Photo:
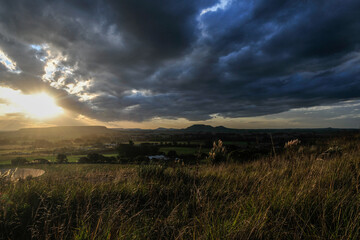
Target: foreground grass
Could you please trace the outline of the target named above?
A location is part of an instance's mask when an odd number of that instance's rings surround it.
[[[122,165],[61,165],[39,166],[47,171],[45,175],[37,179],[29,179],[13,183],[0,182],[0,239],[165,239],[320,239],[360,239],[360,195],[359,190],[360,152],[357,147],[348,148],[345,154],[325,160],[317,160],[313,154],[303,155],[296,153],[269,162],[264,160],[243,164],[227,164],[216,166],[205,165],[184,167],[178,166],[169,167],[152,165],[138,167]]]

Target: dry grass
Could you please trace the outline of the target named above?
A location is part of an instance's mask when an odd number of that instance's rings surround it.
[[[15,183],[4,182],[0,183],[0,239],[171,239],[358,239],[360,234],[360,196],[359,191],[360,153],[356,140],[341,144],[342,153],[317,161],[316,147],[312,146],[286,152],[270,162],[266,159],[243,164],[231,164],[169,167],[152,165],[143,166],[107,165],[58,165],[42,166],[47,174],[37,179],[29,179]]]

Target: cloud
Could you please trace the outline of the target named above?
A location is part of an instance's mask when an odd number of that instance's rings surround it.
[[[344,1],[287,1],[283,0],[231,1],[168,1],[164,0],[146,1],[47,1],[43,0],[27,1],[17,0],[3,2],[0,7],[0,85],[28,92],[44,89],[52,93],[62,107],[87,117],[103,121],[145,121],[155,118],[166,118],[171,119],[184,118],[195,121],[211,119],[214,115],[231,118],[269,115],[288,111],[293,109],[327,105],[360,98],[360,62],[360,17],[358,13],[360,3],[354,0]]]
[[[16,64],[16,63],[12,61],[12,60],[8,58],[8,56],[1,51],[0,52],[0,63],[9,71],[13,73],[20,73],[21,71],[17,69]]]

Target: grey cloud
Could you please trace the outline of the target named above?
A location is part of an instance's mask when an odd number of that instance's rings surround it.
[[[360,29],[359,1],[320,1],[316,2],[275,0],[269,1],[231,1],[226,8],[200,15],[201,10],[215,5],[216,1],[71,1],[3,1],[0,7],[0,47],[15,61],[23,72],[15,75],[0,69],[1,84],[28,91],[27,89],[44,88],[59,97],[59,103],[64,107],[93,118],[108,121],[122,120],[143,121],[154,117],[171,118],[183,117],[192,120],[207,120],[214,114],[227,117],[242,117],[268,115],[287,111],[291,109],[339,102],[360,97],[359,65]],[[67,84],[90,79],[94,82],[81,93],[96,94],[94,98],[80,102],[80,95],[71,94],[61,89],[54,89],[41,80],[44,70],[44,62],[39,60],[47,54],[30,48],[30,44],[45,44],[67,57],[61,64],[75,70],[63,81]],[[55,80],[62,76],[62,71],[57,71]]]

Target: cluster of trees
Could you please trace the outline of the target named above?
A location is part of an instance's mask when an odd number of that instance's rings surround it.
[[[11,160],[11,164],[14,165],[20,165],[27,164],[28,162],[26,158],[21,157],[17,157],[17,158]]]
[[[117,161],[116,157],[108,157],[101,155],[103,154],[94,153],[90,153],[85,157],[83,157],[79,158],[78,163],[116,163]]]
[[[131,141],[129,141],[129,144],[120,144],[118,147],[119,158],[123,161],[129,160],[133,160],[137,157],[142,157],[151,155],[155,155],[159,154],[159,147],[154,145],[150,145],[144,144],[136,145]]]
[[[17,157],[11,160],[11,164],[17,166],[17,165],[32,164],[48,164],[50,163],[49,160],[42,158],[35,159],[32,161],[28,161],[26,158],[22,157]]]
[[[58,154],[56,158],[56,162],[61,164],[66,163],[68,163],[68,159],[66,155],[64,154]]]
[[[193,145],[192,145],[190,141],[186,141],[186,142],[183,141],[179,142],[174,140],[172,141],[164,141],[166,142],[160,141],[159,145],[162,146],[195,146]]]

